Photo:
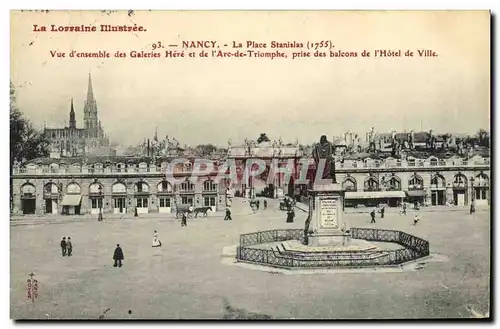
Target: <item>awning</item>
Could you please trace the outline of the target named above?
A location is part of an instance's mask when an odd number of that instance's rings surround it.
[[[389,198],[403,198],[407,195],[402,191],[374,191],[372,192],[345,192],[345,199],[368,199]]]
[[[427,192],[424,190],[410,190],[406,192],[407,195],[411,197],[423,197],[427,195]]]
[[[81,200],[82,196],[80,195],[65,195],[62,201],[61,205],[64,206],[76,206],[80,205]]]

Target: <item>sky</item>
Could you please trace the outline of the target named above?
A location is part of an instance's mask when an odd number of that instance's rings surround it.
[[[480,128],[490,129],[490,15],[486,11],[466,12],[323,12],[319,11],[187,12],[139,11],[130,16],[125,12],[104,13],[97,11],[52,11],[48,13],[11,12],[11,80],[16,87],[18,106],[38,127],[60,127],[68,125],[71,97],[74,101],[77,127],[83,127],[83,107],[87,92],[88,74],[92,74],[93,88],[104,130],[111,136],[111,141],[124,145],[134,145],[153,135],[156,127],[160,136],[174,136],[182,144],[210,143],[225,146],[230,139],[233,145],[248,139],[255,139],[264,132],[273,140],[307,143],[318,141],[321,135],[326,134],[330,140],[348,130],[363,136],[373,127],[379,132],[431,129],[437,132],[475,133]],[[105,50],[113,55],[115,51],[150,50],[153,43],[180,44],[184,40],[211,40],[229,44],[235,41],[279,42],[294,41],[303,43],[330,40],[337,50],[358,52],[357,58],[259,59],[175,58],[141,59],[127,58],[83,59],[50,57],[50,50],[87,52]],[[41,25],[137,25],[146,27],[146,32],[87,33],[69,32],[33,32],[33,24]],[[364,58],[359,55],[366,49],[372,53],[376,49],[412,50],[415,57],[383,58]],[[439,57],[420,58],[416,53],[418,49],[435,50]]]

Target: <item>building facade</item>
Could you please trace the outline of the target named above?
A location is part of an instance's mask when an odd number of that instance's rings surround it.
[[[77,128],[76,123],[73,99],[71,99],[69,118],[69,125],[63,128],[44,128],[44,132],[50,141],[50,152],[52,157],[73,157],[86,154],[99,152],[102,149],[109,148],[109,139],[104,132],[98,114],[97,104],[93,91],[91,75],[89,75],[87,94],[87,98],[84,105],[84,128]]]
[[[386,204],[390,206],[399,206],[403,201],[412,203],[417,202],[421,205],[434,206],[445,205],[466,206],[474,202],[476,206],[488,206],[491,200],[490,179],[490,158],[477,155],[470,158],[462,158],[454,155],[448,158],[438,158],[433,156],[423,159],[412,158],[402,159],[389,158],[383,159],[375,159],[368,157],[355,160],[346,160],[336,163],[337,180],[342,186],[346,206],[375,206],[379,204]],[[315,170],[312,163],[309,178],[313,180]]]
[[[99,212],[120,214],[137,212],[142,213],[172,213],[183,207],[209,207],[214,211],[224,210],[234,196],[253,198],[259,195],[278,198],[288,195],[297,199],[306,196],[314,181],[316,171],[313,160],[306,156],[308,163],[305,171],[309,184],[298,184],[299,176],[304,172],[302,150],[292,145],[249,143],[241,147],[229,147],[227,159],[214,160],[214,169],[210,174],[204,173],[193,182],[189,179],[198,173],[193,173],[195,158],[186,159],[184,163],[177,163],[177,157],[154,158],[150,157],[89,157],[57,159],[46,158],[29,161],[21,167],[13,165],[13,214],[95,214]],[[336,162],[336,180],[342,187],[346,207],[375,206],[382,204],[398,207],[403,201],[428,206],[440,206],[444,205],[467,206],[473,202],[477,206],[489,206],[491,201],[490,158],[485,152],[468,157],[461,157],[451,154],[432,155],[425,158],[408,155],[403,158],[381,157],[374,154],[358,154]],[[258,176],[245,180],[245,173],[252,169],[248,160],[263,160],[267,168]],[[226,160],[235,161],[236,175],[220,179],[219,170]],[[273,173],[271,167],[286,165],[292,173],[287,181],[285,173]],[[167,178],[166,171],[174,173],[175,181]]]
[[[117,214],[134,213],[136,208],[138,213],[175,213],[180,207],[210,207],[212,211],[221,211],[226,208],[227,196],[226,180],[216,181],[216,172],[199,177],[195,183],[189,179],[193,174],[192,161],[182,164],[177,164],[171,169],[168,159],[156,165],[148,158],[107,158],[102,159],[83,159],[79,158],[63,159],[40,159],[27,163],[24,167],[13,167],[13,215],[30,214],[96,214],[100,212]],[[167,179],[166,170],[173,171],[174,179]]]

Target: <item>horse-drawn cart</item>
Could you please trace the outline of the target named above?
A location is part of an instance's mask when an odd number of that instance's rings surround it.
[[[193,207],[189,205],[179,205],[176,212],[176,217],[177,219],[182,218],[183,214],[186,213],[187,218],[190,219],[193,217]]]

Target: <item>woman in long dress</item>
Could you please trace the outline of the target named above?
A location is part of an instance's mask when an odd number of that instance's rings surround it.
[[[161,242],[158,238],[157,232],[155,229],[153,237],[152,247],[161,247],[162,243]]]

